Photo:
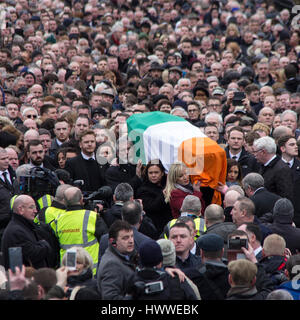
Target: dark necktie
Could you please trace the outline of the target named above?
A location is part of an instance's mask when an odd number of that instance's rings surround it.
[[[237,160],[237,156],[232,156],[232,159]]]
[[[2,174],[4,178],[4,180],[7,186],[10,187],[11,187],[11,183],[9,181],[7,177],[7,172],[3,172]]]

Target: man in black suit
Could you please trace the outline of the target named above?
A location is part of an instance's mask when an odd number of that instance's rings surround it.
[[[6,150],[0,147],[0,240],[1,240],[3,232],[9,221],[11,217],[10,208],[10,200],[13,196],[15,192],[13,185],[13,183],[16,177],[15,173],[9,165],[9,158],[8,154]]]
[[[98,163],[96,159],[95,153],[96,145],[96,136],[93,130],[90,129],[83,132],[79,138],[79,144],[81,151],[79,155],[66,161],[65,169],[70,173],[71,179],[76,180],[83,180],[84,184],[81,189],[86,192],[91,192],[97,190],[105,184],[105,180],[101,171],[101,167]]]
[[[130,184],[136,195],[136,191],[142,182],[141,176],[142,172],[142,163],[140,159],[137,164],[133,164],[132,154],[133,146],[131,142],[127,138],[127,136],[123,136],[118,140],[116,154],[117,152],[117,157],[114,161],[114,164],[107,169],[105,173],[105,178],[108,186],[112,188],[113,192],[119,183],[125,182]]]
[[[277,146],[273,138],[266,136],[258,139],[254,141],[253,148],[253,152],[258,162],[262,163],[262,168],[260,173],[263,177],[265,182],[265,188],[269,191],[274,193],[282,197],[286,197],[292,201],[293,197],[293,177],[292,172],[289,167],[286,163],[282,161],[281,157],[276,154]]]
[[[45,150],[44,150],[42,142],[39,140],[30,140],[27,146],[27,154],[28,164],[31,164],[36,167],[46,168],[52,171],[56,169],[45,156]]]
[[[71,128],[69,124],[66,119],[60,118],[59,118],[54,125],[54,130],[55,137],[52,141],[49,153],[53,158],[55,158],[57,154],[57,152],[61,145],[69,140],[69,139]]]
[[[245,150],[243,146],[244,144],[244,132],[241,127],[235,126],[229,130],[228,135],[228,145],[225,149],[227,159],[235,159],[240,164],[242,172],[242,177],[245,177],[248,173],[253,172],[259,172],[260,168],[259,164],[254,157]]]
[[[297,227],[300,228],[300,162],[298,158],[297,159],[298,153],[298,149],[297,142],[294,136],[290,135],[284,135],[278,139],[278,147],[281,153],[281,157],[282,161],[288,164],[291,169],[293,176],[293,190],[294,192],[292,201],[294,208],[294,215],[293,220]]]
[[[254,202],[255,206],[255,215],[259,218],[267,213],[271,213],[275,204],[277,200],[281,198],[280,196],[267,190],[264,186],[264,178],[260,174],[256,173],[250,173],[245,177],[244,177],[242,181],[243,187],[247,196]]]

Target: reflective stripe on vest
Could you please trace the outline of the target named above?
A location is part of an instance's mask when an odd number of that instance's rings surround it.
[[[45,221],[46,224],[50,225],[54,232],[56,231],[56,225],[55,223],[58,216],[66,212],[66,210],[50,206],[50,207],[47,208],[44,213]]]
[[[195,241],[200,235],[206,231],[206,229],[205,220],[203,218],[199,218],[199,217],[194,219],[195,224],[195,228],[197,232],[195,237]],[[177,221],[177,219],[172,219],[168,224],[168,231],[170,231],[170,229]],[[168,237],[166,233],[164,235],[165,239],[168,239]]]
[[[97,239],[94,235],[97,216],[96,212],[88,210],[77,210],[72,212],[68,211],[59,215],[56,220],[56,233],[59,240],[61,250],[60,251],[60,256],[62,260],[66,250],[75,247],[82,247],[86,249],[92,257],[94,266],[93,273],[95,274],[98,261],[99,244]],[[82,223],[80,226],[80,221],[82,218]]]
[[[52,196],[48,194],[47,194],[43,196],[37,200],[37,202],[39,206],[40,210],[46,207],[50,207],[52,203]]]
[[[14,203],[14,202],[16,198],[18,195],[13,196],[10,200],[10,208],[12,211]]]

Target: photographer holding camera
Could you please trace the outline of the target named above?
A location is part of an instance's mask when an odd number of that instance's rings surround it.
[[[89,253],[93,259],[93,272],[95,275],[98,261],[99,241],[102,235],[108,231],[107,226],[102,218],[95,211],[87,210],[84,207],[83,195],[80,189],[76,187],[69,187],[64,192],[64,201],[66,205],[66,212],[59,215],[55,221],[56,225],[56,233],[60,246],[60,257],[62,258],[68,248],[79,245],[84,247]]]
[[[144,242],[143,242],[139,250],[140,261],[142,266],[141,268],[137,268],[131,289],[132,297],[135,300],[197,300],[195,293],[186,280],[181,283],[177,275],[173,277],[166,272],[162,267],[163,259],[162,251],[160,246],[155,240],[149,240]]]

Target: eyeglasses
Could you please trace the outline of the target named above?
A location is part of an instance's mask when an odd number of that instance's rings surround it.
[[[258,152],[263,151],[263,149],[259,149],[255,151],[256,150],[251,151],[254,153],[252,154],[257,154]]]
[[[26,118],[35,118],[33,119],[37,118],[37,115],[27,115]]]

